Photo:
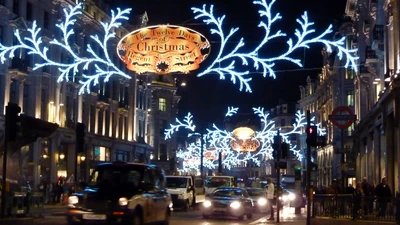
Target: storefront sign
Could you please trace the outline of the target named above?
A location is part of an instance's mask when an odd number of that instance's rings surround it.
[[[210,44],[206,38],[201,34],[188,28],[170,25],[161,25],[142,28],[127,35],[118,43],[117,50],[120,59],[126,64],[128,69],[140,74],[148,72],[159,74],[166,74],[178,72],[185,74],[197,69],[202,61],[209,55],[210,49]]]

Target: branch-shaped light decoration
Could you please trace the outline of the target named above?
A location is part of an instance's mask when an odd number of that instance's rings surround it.
[[[218,74],[221,79],[225,79],[227,75],[234,84],[239,82],[240,90],[252,91],[250,84],[252,79],[248,67],[251,62],[256,70],[261,70],[264,77],[268,76],[276,78],[274,67],[277,61],[288,61],[302,67],[301,59],[291,57],[296,50],[303,48],[309,48],[311,44],[320,43],[325,45],[328,52],[336,51],[339,59],[346,58],[345,67],[351,66],[356,72],[357,68],[356,60],[359,58],[355,55],[358,49],[348,49],[344,47],[346,37],[336,40],[329,40],[325,37],[333,32],[331,25],[325,31],[318,35],[314,35],[315,31],[312,27],[314,23],[309,21],[306,11],[297,22],[301,27],[293,32],[297,40],[288,39],[286,51],[275,57],[264,58],[259,56],[271,40],[287,36],[281,31],[273,32],[273,25],[282,18],[280,14],[272,12],[272,7],[276,1],[259,0],[252,2],[262,8],[259,12],[260,18],[264,20],[257,26],[263,29],[265,33],[263,38],[255,48],[249,51],[244,50],[245,43],[242,37],[233,49],[227,51],[226,47],[234,35],[238,32],[239,28],[231,28],[227,34],[223,28],[225,16],[215,17],[213,10],[213,5],[192,9],[196,19],[202,18],[204,23],[213,26],[210,33],[219,35],[221,43],[216,59],[204,70],[198,76],[203,76],[207,74]],[[131,9],[111,11],[111,19],[109,23],[100,22],[104,32],[102,39],[97,35],[89,36],[99,48],[94,48],[91,44],[83,47],[85,51],[79,52],[75,51],[76,43],[71,42],[74,31],[73,27],[77,19],[82,13],[82,3],[64,9],[65,19],[55,26],[61,30],[61,40],[55,39],[45,44],[40,34],[41,28],[37,27],[36,21],[33,22],[32,27],[28,29],[28,37],[22,37],[20,30],[16,29],[14,35],[19,43],[12,46],[6,46],[0,43],[0,60],[3,64],[7,58],[14,58],[16,50],[25,49],[28,54],[39,56],[43,61],[34,65],[33,70],[50,66],[57,67],[60,73],[57,82],[68,81],[71,74],[75,80],[79,74],[80,85],[79,94],[88,93],[92,85],[98,85],[100,78],[106,83],[112,75],[130,79],[131,77],[123,71],[110,59],[109,50],[109,41],[116,37],[114,30],[121,26],[121,21],[127,21]],[[59,61],[49,58],[48,51],[57,46],[63,52],[67,53],[72,62]],[[237,69],[237,61],[241,61],[242,66]],[[94,51],[100,48],[101,53]]]
[[[7,58],[14,58],[16,50],[23,49],[27,50],[27,54],[39,56],[43,62],[34,64],[33,70],[49,66],[57,67],[60,72],[57,82],[69,81],[69,74],[73,74],[74,79],[82,69],[82,77],[79,81],[81,85],[78,94],[89,93],[91,85],[97,85],[102,77],[106,83],[111,76],[115,75],[130,79],[131,77],[116,66],[111,60],[108,51],[109,41],[117,35],[113,30],[121,26],[121,21],[128,20],[128,16],[131,10],[130,8],[123,10],[117,8],[116,14],[112,9],[111,14],[111,19],[109,23],[100,22],[104,32],[102,41],[98,35],[91,35],[90,37],[98,46],[103,56],[95,52],[92,45],[88,44],[85,52],[89,54],[89,58],[75,52],[72,47],[75,43],[71,44],[69,40],[74,33],[73,26],[78,16],[82,14],[82,3],[64,9],[65,18],[63,22],[54,25],[60,29],[62,34],[61,41],[55,39],[46,44],[42,42],[42,38],[39,34],[42,28],[38,28],[36,21],[33,22],[32,27],[28,29],[29,37],[22,38],[19,29],[15,30],[14,35],[18,41],[18,45],[6,46],[0,43],[0,59],[3,64]],[[48,50],[53,47],[60,47],[61,51],[67,53],[74,61],[70,63],[58,62],[49,58]],[[90,74],[91,68],[96,72]]]
[[[193,115],[189,112],[182,122],[177,118],[176,119],[176,124],[170,124],[170,128],[165,130],[164,135],[165,133],[165,140],[170,139],[172,134],[176,132],[181,128],[184,128],[189,130],[193,132],[195,131],[195,127],[197,127],[193,124],[192,117],[193,119]]]
[[[262,69],[262,73],[264,77],[269,76],[275,78],[276,74],[274,70],[275,63],[279,61],[288,61],[295,64],[300,67],[303,67],[300,59],[291,57],[296,50],[303,48],[309,48],[311,44],[320,43],[326,45],[327,52],[331,52],[334,48],[337,52],[338,59],[342,59],[345,55],[346,61],[345,67],[350,67],[357,72],[357,49],[345,49],[345,36],[338,40],[327,40],[327,35],[333,32],[331,24],[324,32],[318,35],[313,35],[316,31],[311,28],[315,23],[309,21],[308,16],[306,11],[297,22],[301,28],[295,30],[294,34],[297,38],[297,40],[288,39],[287,44],[288,46],[286,51],[275,57],[263,58],[258,55],[270,41],[277,38],[287,36],[282,31],[272,32],[272,28],[275,22],[283,18],[279,13],[272,13],[272,7],[276,0],[271,0],[268,4],[267,0],[259,0],[252,3],[258,5],[262,8],[259,12],[260,18],[266,20],[260,22],[258,26],[264,29],[265,34],[263,39],[253,50],[247,51],[244,50],[245,43],[242,37],[237,45],[230,51],[226,49],[227,44],[231,42],[231,38],[240,28],[231,28],[229,33],[225,33],[223,28],[225,16],[219,17],[214,16],[213,5],[208,6],[204,5],[200,8],[193,7],[192,10],[196,16],[196,20],[200,18],[208,25],[212,25],[211,33],[219,35],[221,44],[217,56],[210,66],[197,75],[200,77],[209,74],[218,74],[222,80],[229,76],[234,85],[238,80],[240,87],[240,91],[252,92],[249,82],[252,80],[249,69],[237,69],[237,60],[242,62],[241,68],[249,66],[249,62],[253,62],[253,67],[257,70]]]
[[[229,141],[235,139],[233,132],[222,129],[213,124],[212,128],[207,129],[203,141],[204,157],[203,159],[204,167],[211,169],[215,169],[218,164],[218,154],[220,151],[223,157],[222,164],[225,168],[231,169],[234,165],[245,165],[250,162],[260,165],[262,161],[273,159],[273,150],[272,146],[278,130],[275,125],[274,121],[269,119],[269,114],[265,112],[264,107],[253,108],[253,113],[260,118],[261,125],[261,129],[255,132],[255,137],[260,143],[258,150],[254,152],[243,152],[233,151]],[[295,115],[296,118],[290,129],[280,130],[280,134],[283,142],[289,144],[289,150],[298,160],[302,160],[304,156],[298,146],[291,143],[291,136],[304,134],[303,129],[307,124],[305,115],[298,110]],[[180,170],[184,172],[188,172],[199,171],[201,156],[201,142],[198,141],[193,143],[189,143],[186,148],[177,151],[177,157],[183,161],[183,166]],[[181,128],[187,129],[194,132],[193,117],[189,112],[182,123],[179,119],[176,119],[176,124],[171,124],[169,129],[166,129],[166,139],[172,138],[170,137]],[[236,114],[239,108],[229,107],[226,116],[232,116]],[[326,131],[320,124],[316,124],[319,135],[325,135]],[[312,123],[315,117],[311,118]]]

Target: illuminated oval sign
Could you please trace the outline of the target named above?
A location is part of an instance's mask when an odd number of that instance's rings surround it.
[[[178,72],[185,74],[197,69],[202,61],[207,58],[210,52],[210,43],[203,35],[191,29],[179,26],[167,25],[160,25],[147,27],[134,31],[122,38],[118,44],[117,49],[118,54],[121,60],[126,64],[128,69],[140,74],[148,72],[159,74],[166,74]]]

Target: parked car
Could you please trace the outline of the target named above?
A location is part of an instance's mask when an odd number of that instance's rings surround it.
[[[79,223],[93,222],[99,223],[147,224],[150,223],[157,223],[168,224],[172,210],[172,203],[170,194],[166,191],[164,170],[156,166],[144,164],[119,162],[99,164],[94,170],[88,183],[84,185],[83,191],[75,193],[68,198],[67,221],[69,225]]]
[[[264,213],[269,211],[269,210],[266,192],[263,188],[246,188],[247,191],[249,195],[253,202],[253,211],[258,212],[262,212]]]
[[[245,188],[225,187],[223,188],[218,188],[206,197],[206,199],[201,206],[202,214],[203,218],[207,219],[212,216],[226,216],[235,217],[239,219],[239,220],[243,220],[245,215],[248,219],[252,219],[253,202]]]

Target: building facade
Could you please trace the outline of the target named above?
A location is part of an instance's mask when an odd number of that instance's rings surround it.
[[[400,69],[399,64],[399,53],[400,49],[399,42],[399,2],[386,0],[347,0],[346,14],[352,19],[355,38],[359,52],[361,68],[355,79],[355,110],[359,120],[354,132],[355,140],[354,152],[356,156],[357,168],[357,180],[361,181],[365,176],[368,181],[378,184],[383,177],[387,177],[389,187],[392,189],[392,194],[399,190],[399,158],[400,146],[399,139],[400,131],[398,126],[399,116],[399,81],[398,74]]]
[[[169,128],[170,124],[174,123],[177,116],[178,109],[177,108],[180,98],[177,94],[179,84],[181,83],[171,75],[154,75],[152,82],[152,95],[151,108],[149,114],[149,134],[148,132],[150,146],[154,146],[152,153],[151,162],[158,165],[164,169],[167,174],[175,173],[177,164],[176,151],[178,149],[176,136],[171,138],[172,139],[165,140],[165,129]]]
[[[354,129],[354,125],[344,129],[340,129],[333,124],[329,117],[337,106],[347,106],[354,112],[354,71],[344,68],[344,62],[337,57],[334,53],[328,53],[324,48],[322,51],[323,66],[321,72],[315,80],[308,77],[305,86],[300,86],[300,95],[299,106],[304,113],[310,110],[311,118],[315,118],[312,123],[316,124],[320,123],[322,128],[326,128],[327,146],[312,149],[311,154],[311,162],[318,165],[312,173],[312,182],[315,186],[322,187],[328,187],[335,179],[345,187],[350,184],[355,186],[354,180],[355,174],[354,158],[351,153],[351,149],[353,148],[352,133]],[[346,17],[334,38],[337,39],[345,37],[346,48],[351,48],[353,41],[352,24]],[[302,135],[300,143],[305,154],[307,148],[306,139],[306,135]],[[302,167],[307,169],[305,159]]]
[[[149,139],[147,135],[150,129],[148,112],[151,107],[151,84],[151,77],[145,76],[138,76],[127,70],[116,54],[115,47],[119,39],[138,27],[145,26],[148,20],[147,14],[143,13],[139,18],[139,23],[134,25],[126,25],[115,30],[117,38],[110,45],[109,58],[127,74],[131,75],[132,79],[123,79],[119,77],[111,77],[107,83],[101,79],[97,85],[92,87],[91,92],[78,96],[79,78],[82,74],[81,67],[76,76],[71,76],[69,81],[57,82],[60,71],[55,67],[47,67],[32,71],[35,62],[40,62],[40,58],[34,55],[29,55],[23,50],[17,50],[14,58],[0,65],[0,108],[5,108],[8,102],[15,103],[21,107],[23,113],[45,121],[59,124],[59,129],[48,138],[39,139],[35,142],[22,148],[10,156],[8,163],[8,172],[7,176],[17,180],[30,181],[36,187],[41,180],[54,183],[61,176],[69,178],[73,173],[75,179],[81,180],[86,178],[98,162],[119,160],[123,161],[148,162],[152,148],[149,144]],[[63,10],[82,2],[83,11],[76,21],[73,26],[74,33],[69,41],[73,51],[81,56],[90,56],[85,47],[89,43],[93,48],[94,52],[104,57],[102,51],[90,36],[94,34],[102,35],[100,22],[110,21],[110,9],[104,2],[91,0],[80,1],[58,0],[53,1],[37,0],[2,0],[0,4],[0,11],[2,15],[0,25],[0,42],[7,47],[17,44],[13,34],[18,28],[22,36],[26,35],[34,20],[41,29],[41,34],[45,44],[54,39],[62,40],[62,32],[54,25],[63,20]],[[85,152],[75,158],[75,127],[77,122],[84,123],[86,127],[85,144]],[[55,47],[50,47],[48,53],[52,60],[65,63],[72,59],[68,52]],[[1,118],[3,124],[5,110],[3,110]],[[78,169],[74,171],[76,162]]]

